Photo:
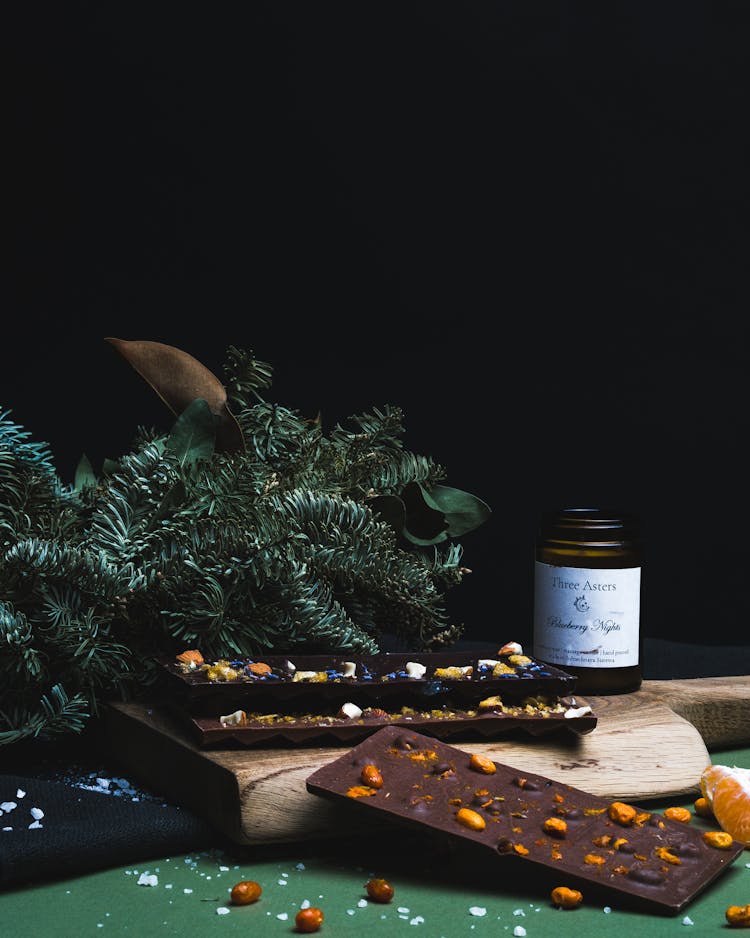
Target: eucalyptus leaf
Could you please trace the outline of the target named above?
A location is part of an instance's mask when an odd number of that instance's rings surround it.
[[[403,534],[412,543],[425,546],[442,542],[448,537],[448,523],[442,511],[427,502],[423,488],[419,483],[409,482],[403,489],[401,494],[405,507],[405,518]]]
[[[390,525],[398,535],[402,534],[404,527],[406,511],[404,503],[402,499],[395,495],[379,495],[368,500],[368,504],[378,519]]]
[[[193,466],[200,460],[209,460],[214,453],[216,440],[216,423],[209,405],[204,399],[198,398],[186,407],[175,423],[166,442],[167,449],[173,452],[183,466]]]
[[[476,496],[462,490],[439,484],[434,484],[428,491],[421,483],[417,483],[421,489],[423,497],[427,505],[443,514],[447,523],[447,534],[452,537],[458,537],[478,527],[490,517],[492,511],[487,504]]]
[[[79,492],[87,487],[95,487],[97,483],[97,479],[91,463],[85,452],[80,458],[75,471],[74,482],[74,491]]]

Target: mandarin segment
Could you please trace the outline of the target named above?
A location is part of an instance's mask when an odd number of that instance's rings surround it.
[[[724,765],[710,765],[701,773],[700,784],[701,792],[720,827],[734,839],[746,846],[750,846],[750,769]]]

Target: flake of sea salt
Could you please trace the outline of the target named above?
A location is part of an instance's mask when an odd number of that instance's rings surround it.
[[[30,810],[31,815],[35,820],[39,820],[44,817],[44,811],[37,807],[32,807]]]
[[[287,921],[288,919],[288,913],[284,912],[280,913],[279,912],[276,916],[278,920],[283,921]]]
[[[612,911],[611,907],[607,906],[605,906],[602,911],[603,911],[604,914],[610,914]]]
[[[481,917],[486,915],[487,911],[486,907],[473,906],[469,908],[470,915],[475,916]]]
[[[0,803],[0,811],[3,812],[8,813],[13,810],[17,807],[17,803],[10,801]]]
[[[43,826],[39,820],[34,821],[28,825],[28,829],[39,829],[43,827]]]
[[[522,926],[519,925],[514,928],[513,935],[517,938],[523,938],[527,935],[526,929]]]
[[[226,907],[217,907],[216,910],[216,914],[221,915],[225,915],[230,913],[230,909]]]
[[[184,888],[183,891],[184,894],[191,894],[193,893],[193,889],[191,888]]]
[[[24,798],[26,796],[26,792],[23,790],[19,788],[16,793],[16,798],[20,799]]]
[[[137,881],[137,884],[143,886],[148,886],[153,887],[158,885],[158,876],[155,874],[150,874],[145,872],[141,873]]]
[[[297,863],[295,867],[296,870],[301,871],[305,870],[306,868],[304,863]],[[747,865],[750,866],[750,864]]]
[[[682,920],[682,925],[688,926],[692,926],[694,923],[692,919],[688,916],[685,916]]]
[[[411,925],[416,925],[423,924],[425,920],[423,916],[418,915],[411,919],[409,923]]]
[[[364,908],[368,906],[368,902],[364,899],[360,899],[358,902],[358,907],[360,908]]]

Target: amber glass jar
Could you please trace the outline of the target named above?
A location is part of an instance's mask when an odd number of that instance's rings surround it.
[[[542,514],[537,536],[534,602],[534,656],[543,661],[558,666],[577,677],[576,690],[582,693],[606,695],[638,690],[642,682],[641,661],[640,598],[642,554],[639,526],[634,515],[600,508],[569,508]]]

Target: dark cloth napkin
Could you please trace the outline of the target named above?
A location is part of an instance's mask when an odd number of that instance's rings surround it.
[[[68,877],[109,867],[192,850],[215,844],[219,838],[207,824],[189,812],[175,806],[154,801],[135,802],[115,796],[74,787],[66,783],[39,778],[9,774],[0,776],[0,803],[17,803],[15,808],[0,815],[0,888],[30,884],[47,879]],[[45,814],[39,821],[42,827],[28,828],[35,821],[31,808],[39,808]],[[16,796],[19,789],[25,793],[24,797]]]

